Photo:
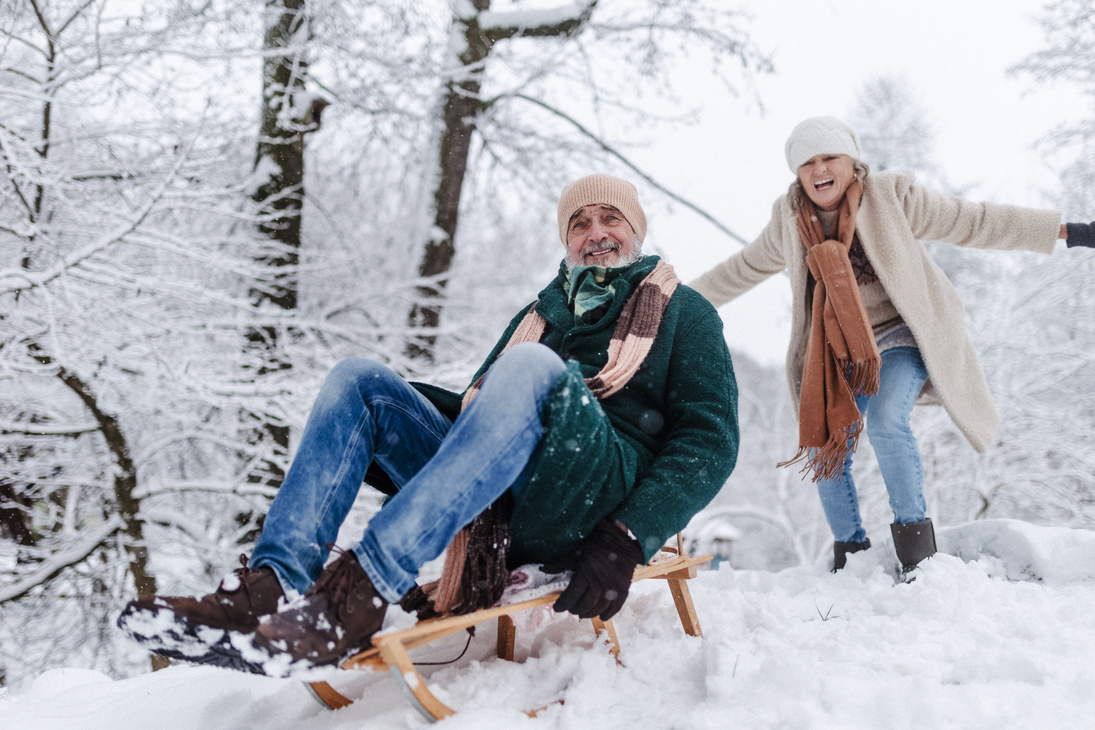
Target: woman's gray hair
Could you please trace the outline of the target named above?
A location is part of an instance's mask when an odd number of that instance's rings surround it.
[[[795,179],[788,189],[787,198],[789,204],[793,212],[797,213],[804,202],[809,200],[800,178],[796,175]],[[855,179],[857,179],[862,183],[866,181],[870,171],[868,165],[859,160],[853,159],[853,166],[855,173]]]

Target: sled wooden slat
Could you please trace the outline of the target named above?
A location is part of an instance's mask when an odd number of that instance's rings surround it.
[[[514,661],[516,634],[516,627],[512,618],[508,615],[498,617],[497,630],[497,647],[496,652],[498,657],[505,660],[510,661]]]
[[[407,652],[441,638],[491,620],[497,620],[497,656],[513,661],[516,636],[516,626],[511,616],[516,613],[556,601],[559,591],[526,601],[484,609],[469,614],[438,617],[420,621],[410,628],[372,637],[372,647],[346,660],[340,667],[345,670],[365,670],[388,671],[412,705],[426,718],[433,721],[455,714],[455,710],[442,703],[431,691]],[[667,580],[683,629],[687,634],[699,637],[702,633],[687,583],[697,575],[697,567],[713,559],[713,554],[692,557],[684,554],[682,540],[678,537],[676,549],[667,546],[660,555],[664,558],[636,568],[632,581],[662,579]],[[325,681],[307,683],[309,690],[320,703],[331,709],[346,707],[353,702]],[[595,618],[591,621],[597,634],[606,633],[612,653],[618,658],[620,646],[612,620],[605,621]],[[544,708],[527,712],[533,717]]]

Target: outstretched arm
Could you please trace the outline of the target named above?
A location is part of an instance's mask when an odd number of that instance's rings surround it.
[[[784,234],[782,228],[784,216],[780,212],[782,197],[773,207],[772,219],[759,237],[746,247],[724,261],[716,265],[698,278],[687,284],[697,291],[716,307],[720,306],[742,294],[777,273],[784,270],[787,264],[783,257],[781,242]]]

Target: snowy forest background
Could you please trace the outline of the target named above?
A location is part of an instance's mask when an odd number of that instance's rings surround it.
[[[412,378],[461,389],[510,316],[553,275],[562,251],[552,237],[555,199],[563,182],[596,168],[638,181],[646,194],[691,205],[634,164],[627,153],[660,134],[681,132],[681,118],[669,114],[681,59],[711,75],[712,93],[747,96],[749,78],[779,71],[750,37],[748,19],[717,0],[453,0],[346,2],[335,0],[0,0],[0,686],[57,666],[87,666],[121,677],[148,671],[149,657],[119,637],[112,620],[135,592],[204,593],[248,550],[285,469],[319,383],[333,363],[352,354],[376,358]],[[933,245],[933,254],[957,286],[1003,422],[996,446],[978,457],[940,409],[918,409],[914,422],[924,456],[931,515],[942,525],[1007,516],[1045,525],[1095,526],[1095,458],[1087,440],[1094,420],[1095,258],[1084,251],[1054,256],[974,254]],[[736,352],[743,443],[738,468],[688,534],[704,550],[723,525],[734,528],[733,565],[772,570],[815,561],[832,547],[813,489],[794,471],[773,467],[794,452],[795,427],[781,367],[765,367]],[[860,132],[872,169],[911,168],[930,186],[960,194],[935,158],[924,112],[900,78],[879,78],[863,87],[846,117]],[[1031,84],[1063,79],[1089,98],[1095,93],[1095,2],[1058,0],[1044,9],[1045,47],[1014,67]],[[1061,183],[1044,201],[1075,221],[1095,214],[1095,106],[1088,121],[1060,129],[1040,143],[1059,163]],[[890,517],[873,458],[857,460],[868,528],[883,529]],[[356,517],[365,520],[379,503],[364,489]]]

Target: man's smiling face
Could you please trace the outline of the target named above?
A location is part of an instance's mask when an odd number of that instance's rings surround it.
[[[637,250],[636,235],[632,227],[617,208],[602,204],[592,204],[578,209],[570,218],[567,230],[567,258],[574,265],[595,265],[609,267],[624,265],[634,260]]]
[[[854,162],[849,155],[820,154],[809,159],[798,168],[798,177],[809,198],[822,210],[831,211],[838,208],[843,199],[848,187],[855,178]]]

